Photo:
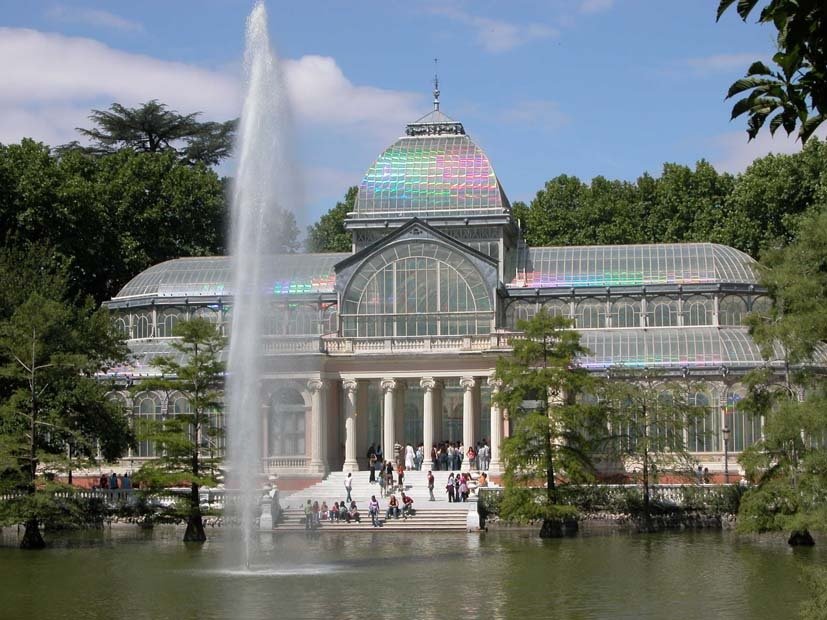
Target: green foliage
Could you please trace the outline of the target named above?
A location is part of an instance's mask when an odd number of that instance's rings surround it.
[[[693,404],[691,394],[702,391],[704,386],[689,381],[681,382],[673,381],[656,371],[615,368],[610,370],[614,380],[605,384],[601,397],[610,413],[612,431],[611,440],[604,444],[604,455],[609,461],[615,460],[621,464],[635,466],[643,491],[643,518],[648,521],[651,488],[661,473],[676,471],[690,473],[695,466],[684,439],[686,430],[705,414],[704,409]]]
[[[571,507],[561,507],[556,496],[556,477],[561,474],[568,480],[586,480],[593,476],[590,439],[596,428],[601,428],[600,409],[576,403],[576,395],[594,383],[585,369],[577,368],[573,360],[586,351],[579,343],[579,334],[570,329],[570,321],[561,317],[553,317],[543,310],[529,321],[521,321],[518,326],[525,336],[513,343],[513,355],[498,359],[495,377],[502,387],[493,397],[499,406],[509,411],[513,426],[512,434],[503,444],[505,494],[500,509],[504,518],[513,520],[554,519],[568,518],[572,511]],[[535,501],[535,494],[528,488],[542,481],[547,492],[541,501]],[[523,410],[524,401],[538,401],[537,410]]]
[[[801,219],[819,208],[827,196],[827,144],[812,137],[801,152],[791,155],[770,155],[755,160],[745,172],[736,176],[719,173],[707,162],[699,161],[694,168],[666,163],[659,178],[644,174],[635,182],[615,181],[596,176],[588,185],[576,177],[562,175],[549,180],[528,206],[515,202],[512,214],[521,221],[526,241],[532,246],[696,242],[714,242],[729,245],[757,257],[765,250],[789,243],[797,238]]]
[[[762,416],[764,421],[762,439],[745,450],[739,458],[748,478],[758,483],[747,492],[741,504],[738,526],[741,531],[752,532],[823,530],[827,511],[827,454],[823,442],[827,434],[827,400],[819,384],[810,385],[811,392],[805,400],[799,400],[796,387],[777,384],[768,371],[756,371],[747,377],[748,396],[739,403],[739,408],[755,416]]]
[[[725,204],[725,214],[720,235],[712,238],[742,250],[755,257],[763,255],[764,251],[784,246],[794,242],[801,229],[804,233],[810,229],[801,227],[802,219],[819,210],[827,197],[827,143],[812,137],[799,153],[791,155],[770,155],[757,159],[736,179],[732,190]]]
[[[159,262],[181,256],[217,254],[223,250],[223,232],[226,207],[223,184],[216,174],[202,164],[188,165],[180,163],[174,153],[141,153],[126,149],[105,157],[93,158],[76,151],[70,151],[59,157],[52,155],[46,146],[25,138],[20,144],[0,145],[0,225],[6,245],[25,255],[31,248],[43,246],[49,249],[52,263],[66,269],[70,298],[91,295],[98,302],[110,298],[135,274]]]
[[[221,408],[221,391],[225,366],[220,357],[226,341],[207,319],[195,318],[177,325],[174,334],[179,339],[171,344],[185,359],[184,363],[173,357],[158,356],[152,364],[162,371],[163,377],[142,382],[140,388],[182,394],[189,403],[189,411],[177,413],[159,421],[147,422],[139,430],[139,436],[144,440],[154,441],[162,456],[142,466],[133,479],[152,492],[161,492],[169,487],[188,483],[190,487],[189,502],[181,507],[189,520],[187,539],[191,527],[197,527],[203,536],[199,498],[200,485],[215,485],[216,455],[209,449],[209,456],[202,454],[205,446],[216,439],[221,430],[210,424],[209,413]]]
[[[0,502],[0,525],[11,525],[33,519],[45,525],[46,529],[55,530],[88,527],[99,527],[109,511],[102,501],[79,497],[76,488],[47,482],[35,494],[19,493]]]
[[[809,363],[813,355],[823,350],[827,335],[827,204],[823,187],[816,198],[818,206],[801,219],[799,237],[794,243],[766,254],[762,262],[761,282],[767,288],[774,305],[767,313],[749,315],[748,323],[752,337],[761,349],[764,359],[783,364],[784,374],[780,379],[767,369],[755,370],[744,379],[749,393],[739,403],[739,409],[763,420],[763,437],[742,453],[739,459],[748,477],[757,484],[747,492],[741,504],[738,525],[741,530],[750,532],[823,530],[827,509],[827,391],[823,374]]]
[[[151,100],[135,108],[129,108],[114,102],[108,110],[92,110],[89,118],[96,126],[90,129],[76,128],[82,135],[92,140],[93,146],[85,149],[74,143],[62,147],[62,151],[79,150],[97,155],[114,153],[126,149],[141,152],[153,153],[170,152],[181,162],[192,165],[198,163],[208,166],[215,165],[231,154],[237,121],[218,122],[198,122],[199,113],[181,114],[156,100]]]
[[[777,31],[777,51],[773,57],[774,70],[759,60],[751,64],[744,78],[738,80],[730,86],[727,98],[749,92],[747,96],[740,99],[733,105],[732,118],[748,114],[748,134],[751,141],[770,117],[769,128],[773,135],[781,126],[789,136],[798,128],[798,137],[805,143],[827,116],[827,5],[821,0],[767,0],[758,16],[758,23],[772,23]],[[760,0],[738,0],[736,8],[739,15],[745,22]],[[720,0],[717,12],[718,20],[737,0]]]
[[[106,398],[107,387],[95,378],[95,374],[125,359],[126,347],[113,329],[107,311],[96,308],[92,301],[69,303],[65,297],[65,271],[47,250],[41,257],[31,256],[17,266],[13,261],[20,250],[4,250],[0,255],[0,291],[15,283],[21,284],[20,289],[6,295],[13,305],[4,309],[0,323],[0,491],[18,494],[17,498],[3,505],[0,524],[26,523],[27,533],[42,542],[36,526],[44,522],[55,524],[80,520],[79,503],[56,497],[50,484],[42,485],[39,474],[65,471],[74,465],[94,463],[99,451],[106,460],[116,459],[124,453],[132,440],[126,417],[118,404]]]
[[[308,252],[347,252],[351,250],[352,240],[352,235],[345,230],[344,225],[347,214],[355,210],[355,203],[359,187],[353,186],[347,190],[344,201],[338,202],[332,209],[322,216],[319,221],[308,228],[307,247]]]

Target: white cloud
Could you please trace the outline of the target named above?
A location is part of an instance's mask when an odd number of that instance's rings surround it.
[[[505,52],[535,40],[550,38],[555,38],[559,35],[559,31],[547,25],[539,23],[533,23],[522,25],[495,19],[474,15],[454,7],[432,7],[429,12],[443,16],[471,27],[474,32],[477,43],[488,52],[497,53]]]
[[[767,130],[762,130],[754,140],[748,141],[746,131],[730,132],[714,137],[711,141],[711,147],[718,152],[712,159],[714,167],[718,170],[733,173],[743,172],[754,160],[772,153],[777,154],[791,154],[800,151],[802,146],[795,133],[791,136],[787,136],[780,128],[773,137]],[[815,134],[821,138],[827,137],[827,127],[819,129]]]
[[[554,101],[541,99],[519,101],[501,113],[502,122],[522,125],[551,131],[570,123],[570,117],[561,111],[558,103]]]
[[[698,74],[705,75],[720,72],[745,71],[754,61],[764,59],[765,54],[759,53],[734,53],[732,54],[721,54],[695,58],[686,60],[686,65]]]
[[[333,58],[313,55],[306,55],[297,60],[286,60],[285,73],[295,113],[299,119],[310,123],[365,130],[369,133],[387,134],[388,130],[401,134],[405,124],[421,116],[423,97],[419,94],[388,90],[367,86],[356,86],[348,80]]]
[[[237,116],[240,110],[241,86],[240,77],[232,73],[120,51],[94,40],[32,30],[0,27],[0,142],[16,141],[25,136],[34,136],[54,144],[77,138],[73,128],[85,124],[90,108],[106,107],[114,101],[130,106],[156,98],[181,112],[202,111],[205,117],[220,120]],[[423,98],[416,94],[355,85],[347,79],[332,57],[306,56],[299,59],[285,61],[285,74],[296,119],[301,123],[345,134],[393,137],[400,134],[405,124],[420,115]]]
[[[579,9],[581,13],[590,14],[606,11],[612,8],[615,0],[582,0]]]
[[[45,12],[47,17],[54,20],[67,23],[78,23],[115,30],[127,32],[140,32],[144,29],[142,23],[126,19],[104,10],[75,7],[70,8],[62,5],[57,5],[50,8]]]

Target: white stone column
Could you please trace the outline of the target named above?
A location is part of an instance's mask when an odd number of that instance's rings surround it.
[[[324,381],[317,379],[310,379],[307,384],[307,388],[310,393],[311,399],[311,454],[310,467],[313,472],[325,474],[326,468],[324,449],[324,430],[325,418],[323,404],[323,397]]]
[[[503,427],[502,412],[500,408],[496,403],[494,399],[499,392],[502,386],[502,381],[491,378],[489,378],[488,383],[491,388],[490,434],[490,463],[488,467],[489,472],[497,474],[501,473],[502,467],[500,452],[503,433]]]
[[[425,377],[420,380],[420,385],[424,391],[423,400],[423,444],[424,458],[422,464],[422,470],[431,470],[433,467],[433,462],[431,456],[431,450],[434,443],[434,391],[437,385],[435,380],[431,377]]]
[[[408,384],[403,380],[396,380],[397,385],[395,399],[394,403],[395,407],[394,417],[395,425],[395,440],[399,442],[403,449],[402,455],[404,458],[404,449],[406,442],[404,427],[406,389]]]
[[[474,395],[473,390],[476,383],[474,377],[462,377],[460,380],[460,386],[464,389],[463,398],[463,444],[466,454],[463,454],[462,467],[462,471],[470,471],[470,464],[467,455],[467,450],[473,443],[473,407]]]
[[[354,472],[359,470],[359,466],[356,458],[356,403],[358,382],[354,380],[345,380],[341,383],[345,391],[345,459],[343,467],[343,471],[348,472]]]
[[[365,455],[368,447],[368,382],[360,379],[358,383],[356,405],[356,435],[357,439],[356,446],[357,461],[364,459],[365,467],[370,467]]]
[[[268,472],[269,466],[269,435],[270,431],[269,426],[269,405],[266,403],[262,404],[260,409],[261,415],[261,457],[264,463],[264,470]]]
[[[395,392],[397,388],[397,380],[386,378],[381,381],[380,385],[384,393],[383,422],[384,426],[383,451],[386,460],[393,460],[393,447],[396,441],[395,430]]]

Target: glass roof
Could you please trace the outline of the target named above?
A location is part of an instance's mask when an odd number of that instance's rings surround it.
[[[663,244],[521,248],[518,253],[516,272],[510,275],[509,288],[552,288],[630,286],[668,284],[739,283],[757,283],[757,275],[752,269],[756,261],[746,254],[727,246],[708,243],[688,243],[684,244]]]
[[[368,170],[360,185],[355,208],[355,218],[456,216],[504,213],[510,206],[487,156],[467,135],[441,133],[436,135],[405,136],[386,149]]]
[[[138,297],[190,297],[231,295],[231,257],[195,257],[174,259],[151,267],[136,276],[124,286],[114,299],[119,300]],[[335,283],[334,264],[351,255],[347,253],[326,253],[322,254],[293,254],[273,256],[269,263],[268,284],[274,295],[333,292]]]
[[[682,327],[682,328],[590,330],[581,332],[581,344],[589,349],[591,353],[582,359],[581,364],[586,367],[597,368],[616,366],[658,368],[656,367],[671,367],[759,366],[765,363],[759,349],[748,334],[746,328]],[[817,357],[825,357],[820,353]]]

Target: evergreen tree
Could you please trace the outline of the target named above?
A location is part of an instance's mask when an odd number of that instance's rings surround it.
[[[162,378],[144,381],[140,386],[142,390],[150,389],[180,393],[189,403],[189,412],[177,412],[160,421],[147,422],[139,431],[139,437],[154,442],[162,456],[142,466],[134,479],[154,491],[161,491],[185,480],[189,482],[190,495],[181,513],[187,520],[184,542],[202,542],[206,540],[199,498],[200,486],[214,485],[215,455],[211,450],[209,457],[202,454],[205,445],[216,439],[221,432],[209,415],[220,408],[225,365],[221,358],[221,353],[226,343],[213,324],[206,319],[197,318],[177,324],[174,334],[179,340],[170,343],[179,355],[156,357],[152,364],[162,371]]]
[[[577,401],[577,395],[595,385],[587,370],[576,366],[576,357],[585,353],[578,333],[570,329],[572,322],[562,317],[553,317],[543,310],[531,319],[517,323],[525,337],[514,341],[512,356],[498,358],[495,377],[502,387],[494,397],[499,406],[508,410],[513,424],[513,433],[503,444],[503,458],[505,462],[505,488],[500,513],[503,518],[519,521],[542,520],[541,537],[562,536],[567,525],[576,527],[576,508],[561,503],[558,493],[558,477],[565,477],[566,481],[581,482],[592,478],[594,469],[591,459],[592,439],[605,429],[599,409]],[[539,497],[535,491],[535,485],[541,482],[545,485],[545,494]],[[534,401],[537,407],[525,409],[526,401]]]
[[[59,272],[52,272],[48,258],[34,269],[36,258],[20,265],[0,260],[0,291],[16,281],[23,286],[19,294],[8,298],[17,305],[6,311],[0,323],[0,490],[14,496],[0,503],[0,524],[25,523],[25,532],[20,546],[24,548],[43,548],[44,542],[38,526],[77,521],[78,515],[72,513],[70,504],[54,499],[55,486],[42,476],[70,469],[72,460],[94,463],[99,453],[105,461],[120,458],[132,440],[124,411],[114,402],[106,398],[107,386],[96,378],[96,374],[122,361],[126,355],[125,345],[113,329],[107,311],[97,310],[91,301],[75,305],[67,301],[65,281]]]

